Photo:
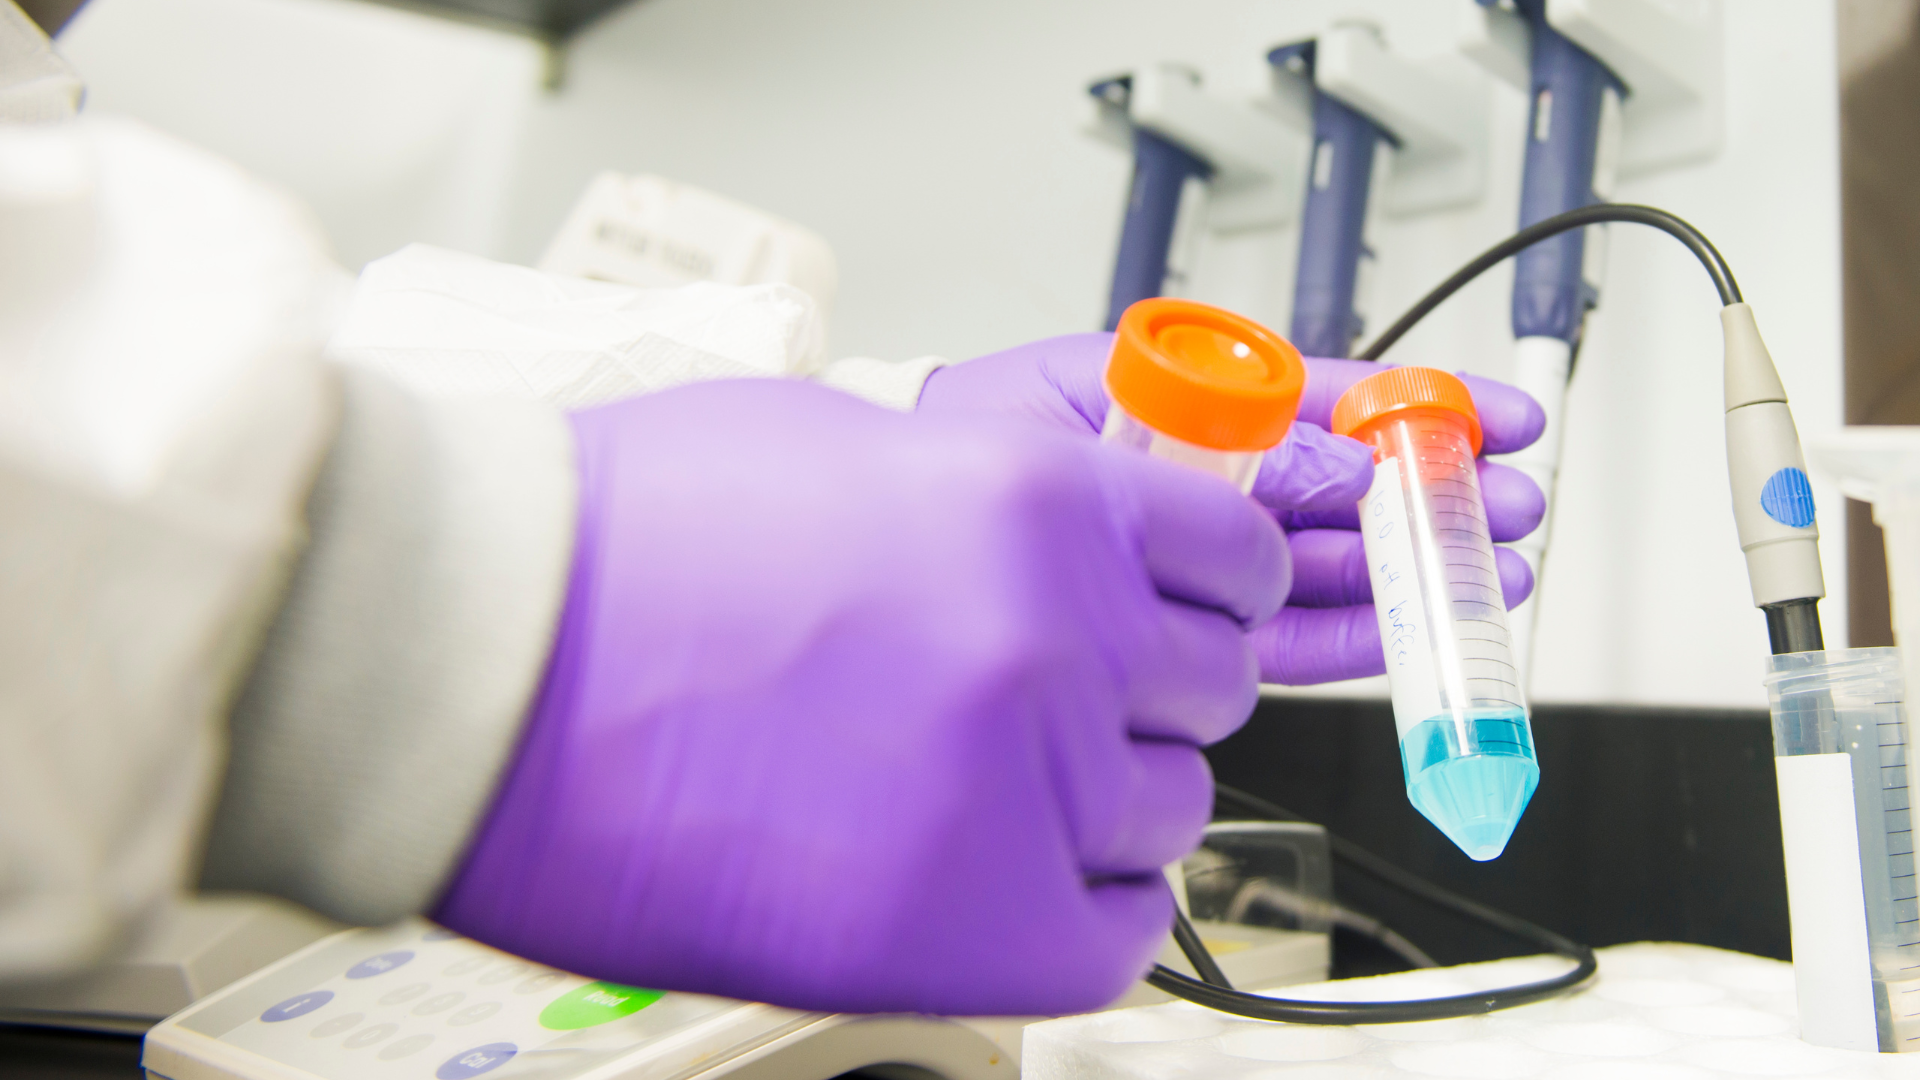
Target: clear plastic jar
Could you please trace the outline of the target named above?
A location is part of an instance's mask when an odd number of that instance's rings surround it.
[[[1434,368],[1389,368],[1352,386],[1333,410],[1333,430],[1371,445],[1376,460],[1374,482],[1358,510],[1411,803],[1474,860],[1499,856],[1538,784],[1538,771],[1527,707],[1518,681],[1502,590],[1475,465],[1482,433],[1469,391],[1459,379]]]
[[[1264,453],[1219,451],[1185,442],[1150,427],[1134,417],[1118,404],[1112,404],[1101,432],[1102,441],[1143,451],[1153,456],[1181,463],[1226,480],[1244,492],[1250,492]]]
[[[1305,381],[1305,368],[1297,350],[1266,327],[1222,309],[1187,300],[1156,298],[1135,302],[1120,318],[1105,380],[1112,404],[1102,430],[1103,441],[1130,447],[1221,477],[1246,492],[1255,482],[1264,453],[1281,441],[1292,422]]]

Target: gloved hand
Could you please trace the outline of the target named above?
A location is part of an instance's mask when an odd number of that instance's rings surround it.
[[[1371,452],[1359,442],[1327,433],[1333,405],[1349,386],[1381,368],[1366,361],[1307,358],[1308,378],[1296,421],[1285,440],[1264,459],[1252,493],[1288,531],[1294,566],[1293,588],[1284,610],[1252,633],[1263,681],[1300,685],[1383,674],[1384,661],[1358,527],[1357,506],[1372,478]],[[937,370],[926,383],[917,409],[924,414],[1004,414],[1029,418],[1067,431],[1098,432],[1109,407],[1102,379],[1112,334],[1088,333],[1048,339]],[[1532,444],[1544,429],[1544,413],[1532,398],[1514,387],[1462,373],[1481,416],[1485,454],[1511,453]],[[1543,493],[1524,473],[1483,459],[1478,466],[1492,535],[1497,543],[1517,540],[1536,529],[1546,509]],[[1532,572],[1518,552],[1496,547],[1495,554],[1508,607],[1524,602],[1533,587]]]
[[[472,937],[542,962],[624,983],[721,994],[819,1010],[1034,1014],[1080,1011],[1109,1002],[1146,971],[1173,918],[1160,867],[1195,847],[1211,809],[1210,775],[1198,747],[1230,733],[1255,703],[1255,663],[1244,631],[1270,618],[1284,600],[1290,569],[1282,530],[1230,487],[1170,464],[1017,423],[896,415],[810,384],[761,381],[700,384],[575,414],[582,498],[575,563],[550,665],[515,760],[434,918]]]

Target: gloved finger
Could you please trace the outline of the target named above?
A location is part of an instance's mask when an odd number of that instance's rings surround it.
[[[1173,740],[1195,745],[1207,745],[1229,736],[1250,716],[1257,699],[1257,667],[1242,624],[1218,610],[1171,601],[1164,604],[1163,634],[1136,659],[1128,686],[1128,731],[1137,736]]]
[[[1319,608],[1290,605],[1269,621],[1248,635],[1259,666],[1261,682],[1289,685],[1307,685],[1383,674],[1385,669],[1374,608],[1369,604]],[[1520,553],[1498,546],[1493,550],[1506,606],[1510,610],[1528,599],[1535,583],[1531,569]]]
[[[1496,542],[1510,542],[1518,540],[1534,531],[1544,518],[1546,503],[1544,493],[1530,477],[1516,468],[1482,459],[1477,462],[1479,481],[1492,539]]]
[[[1296,418],[1331,431],[1331,415],[1335,402],[1353,384],[1390,366],[1376,362],[1345,359],[1305,358],[1307,377]]]
[[[1082,849],[1078,853],[1083,872],[1092,875],[1144,874],[1186,855],[1198,845],[1212,809],[1212,775],[1203,753],[1195,746],[1182,742],[1137,739],[1133,741],[1133,761],[1130,769],[1128,797],[1119,805],[1119,811],[1099,836],[1080,838]]]
[[[1109,332],[1089,332],[1048,339],[1042,361],[1043,374],[1094,432],[1104,427],[1110,400],[1104,383],[1104,374],[1114,335]]]
[[[1517,541],[1537,528],[1545,513],[1545,496],[1531,478],[1516,468],[1483,459],[1476,461],[1491,537],[1496,543]],[[1327,529],[1358,530],[1357,498],[1354,504],[1327,509],[1298,510],[1280,515],[1279,519],[1286,530]]]
[[[1288,538],[1294,565],[1294,584],[1287,603],[1292,607],[1329,608],[1371,603],[1372,595],[1362,538],[1359,532],[1339,529],[1307,529],[1292,533]]]
[[[1282,442],[1264,455],[1251,493],[1258,502],[1274,511],[1323,510],[1354,506],[1365,494],[1373,474],[1372,450],[1356,440],[1333,435],[1314,424],[1295,422]]]
[[[1329,529],[1355,531],[1359,530],[1358,503],[1357,499],[1353,505],[1323,510],[1294,511],[1281,515],[1277,518],[1287,531],[1313,529]]]
[[[1294,561],[1294,587],[1288,599],[1288,608],[1331,608],[1370,604],[1372,596],[1362,539],[1357,532],[1328,529],[1296,531],[1289,539]],[[1534,575],[1524,556],[1508,548],[1495,546],[1494,555],[1507,609],[1511,609],[1526,601],[1534,586]]]
[[[1456,372],[1468,388],[1478,414],[1483,434],[1482,454],[1503,454],[1521,450],[1535,442],[1544,431],[1545,411],[1532,396],[1514,386],[1463,372]]]
[[[1496,569],[1500,579],[1505,606],[1510,610],[1524,602],[1530,595],[1534,587],[1535,580],[1531,567],[1520,553],[1509,548],[1494,547]]]
[[[1276,617],[1251,631],[1251,642],[1260,666],[1262,681],[1290,685],[1305,685],[1384,674],[1385,668],[1375,611],[1371,604],[1334,608],[1285,607]]]
[[[1019,415],[1074,432],[1098,432],[1103,425],[1109,403],[1102,378],[1113,335],[1109,333],[1082,333],[1043,340],[934,369],[921,388],[919,408],[951,413],[969,412],[987,415]],[[1050,386],[1051,393],[1036,392]]]
[[[1227,483],[1199,475],[1189,467],[1128,451],[1103,454],[1106,464],[1121,478],[1137,512],[1137,532],[1146,569],[1161,595],[1229,613],[1247,627],[1263,622],[1281,607],[1291,586],[1291,562],[1284,534],[1269,515]]]

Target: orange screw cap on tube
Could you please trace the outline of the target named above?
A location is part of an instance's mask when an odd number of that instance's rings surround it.
[[[1279,444],[1295,417],[1307,374],[1298,350],[1266,327],[1229,311],[1189,300],[1152,297],[1129,306],[1120,319],[1104,379],[1112,401],[1147,427],[1184,442],[1220,452],[1259,452]]]
[[[1469,390],[1460,379],[1442,370],[1423,367],[1389,367],[1351,386],[1336,403],[1331,420],[1332,432],[1370,442],[1365,430],[1386,419],[1421,414],[1452,414],[1465,420],[1474,455],[1482,449],[1482,431]]]

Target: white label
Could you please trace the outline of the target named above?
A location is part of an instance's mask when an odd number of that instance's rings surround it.
[[[1874,1052],[1879,1048],[1850,759],[1845,753],[1779,757],[1775,758],[1790,909],[1790,933],[1802,1039],[1816,1045]]]
[[[1372,484],[1360,508],[1362,535],[1399,736],[1406,737],[1415,726],[1443,711],[1433,662],[1429,615],[1416,567],[1410,517],[1397,457],[1378,462]]]

